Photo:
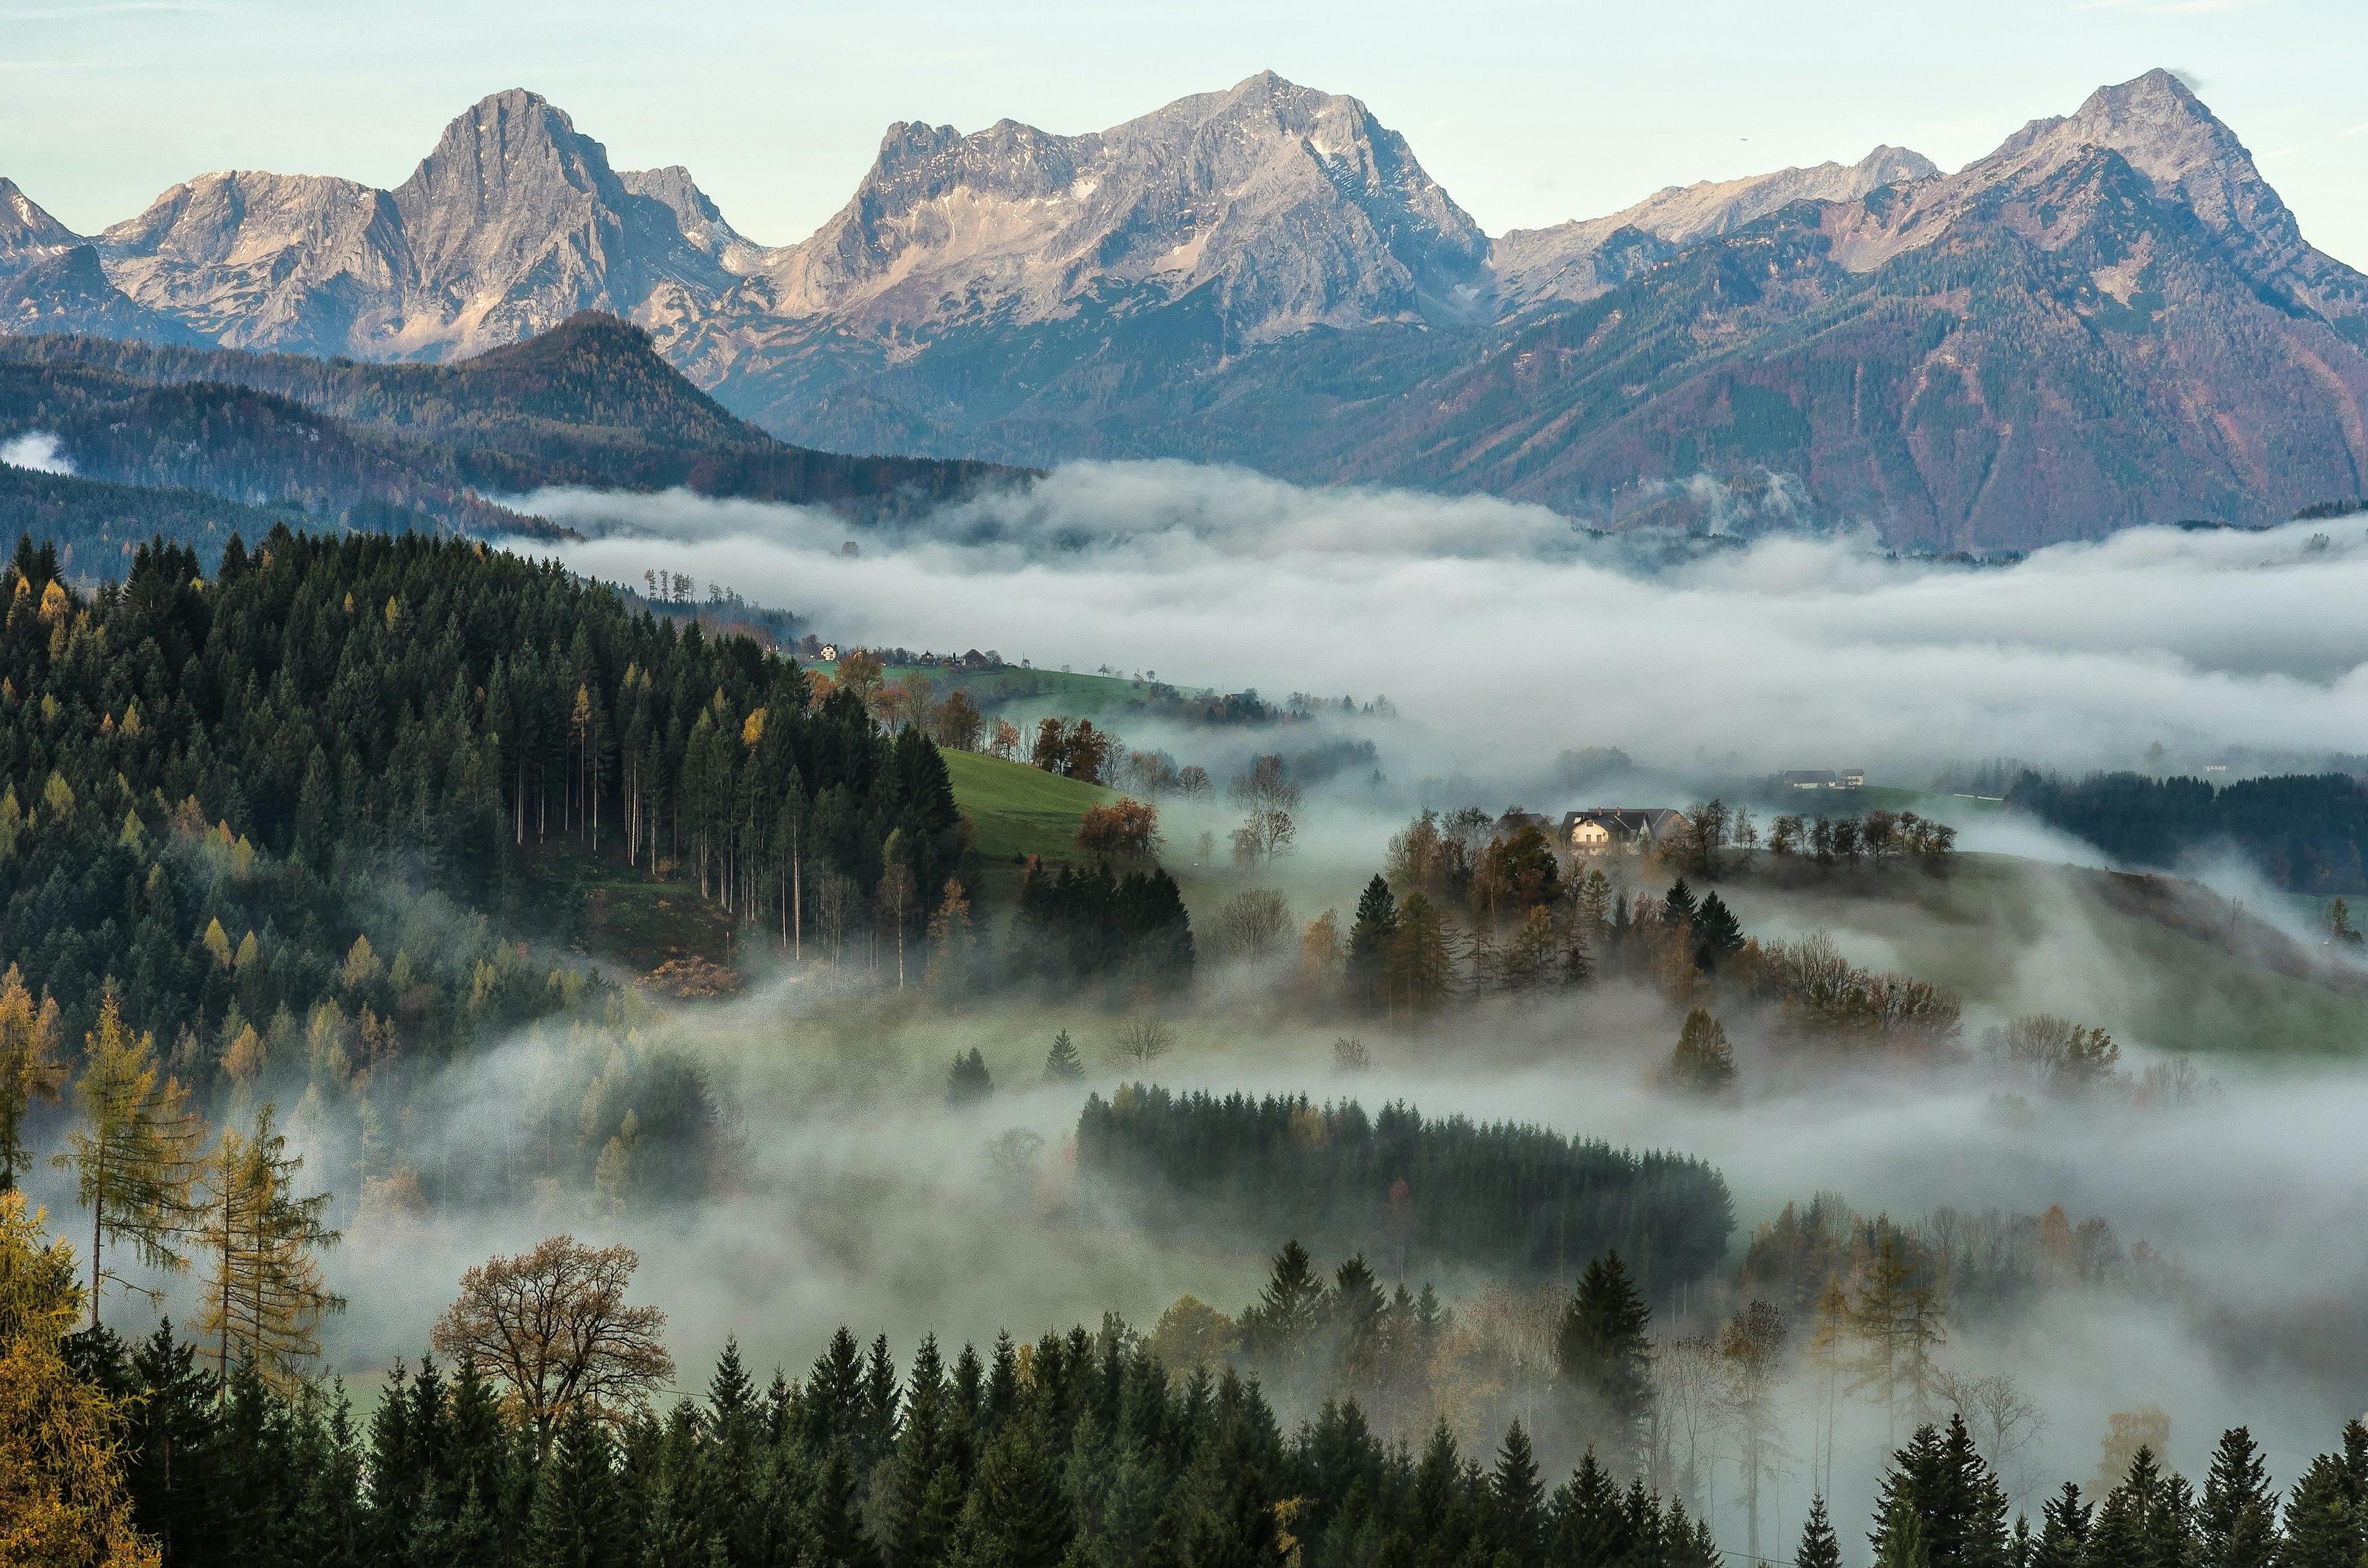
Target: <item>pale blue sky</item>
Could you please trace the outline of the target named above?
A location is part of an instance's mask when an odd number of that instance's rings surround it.
[[[552,97],[624,167],[684,163],[744,233],[772,244],[802,238],[846,200],[891,119],[920,119],[972,131],[1007,116],[1065,133],[1100,128],[1187,93],[1224,86],[1261,68],[1365,100],[1491,233],[1613,210],[1661,186],[1861,154],[1879,141],[1911,146],[1952,168],[1986,151],[2028,118],[2070,111],[2091,88],[2161,64],[2182,69],[2258,155],[2315,244],[2368,268],[2368,5],[2359,0],[1987,0],[1980,4],[1884,5],[1841,0],[1518,4],[1083,4],[1076,0],[780,5],[689,0],[660,6],[609,0],[409,0],[402,5],[292,0],[0,0],[0,169],[69,225],[88,233],[135,213],[170,183],[206,169],[234,166],[337,174],[384,186],[403,179],[452,114],[488,92],[522,85]]]

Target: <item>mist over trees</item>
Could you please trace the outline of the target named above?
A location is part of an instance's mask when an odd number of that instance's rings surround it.
[[[1726,1184],[1707,1163],[1676,1153],[1624,1151],[1526,1125],[1478,1125],[1462,1117],[1429,1120],[1402,1103],[1369,1114],[1353,1100],[1318,1106],[1305,1096],[1185,1094],[1137,1084],[1089,1096],[1076,1124],[1078,1175],[1148,1227],[1224,1233],[1249,1221],[1289,1230],[1324,1251],[1365,1253],[1391,1278],[1477,1274],[1524,1283],[1565,1273],[1574,1260],[1617,1249],[1645,1288],[1664,1296],[1717,1267],[1734,1225]]]

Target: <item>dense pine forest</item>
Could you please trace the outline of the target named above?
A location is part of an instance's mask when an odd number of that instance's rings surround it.
[[[1664,1296],[1719,1266],[1734,1226],[1729,1191],[1715,1168],[1684,1154],[1622,1151],[1532,1126],[1479,1125],[1461,1117],[1431,1120],[1402,1103],[1369,1114],[1354,1100],[1319,1106],[1304,1096],[1185,1094],[1136,1085],[1088,1099],[1076,1126],[1077,1167],[1150,1228],[1224,1231],[1253,1223],[1291,1231],[1325,1253],[1368,1252],[1394,1277],[1473,1272],[1521,1283],[1567,1275],[1577,1261],[1616,1249],[1652,1292]]]
[[[387,1051],[443,1056],[469,1031],[569,1006],[599,982],[562,959],[528,962],[520,878],[538,855],[604,856],[676,879],[783,946],[810,937],[811,907],[825,894],[871,908],[883,879],[905,889],[899,919],[916,932],[963,861],[945,767],[921,733],[883,733],[851,694],[808,706],[806,678],[790,661],[627,608],[614,591],[473,543],[370,535],[323,540],[279,528],[251,552],[233,537],[211,579],[185,548],[142,546],[124,582],[85,599],[61,579],[57,555],[25,542],[0,582],[8,604],[0,740],[0,936],[32,993],[55,999],[69,1040],[91,1027],[104,985],[117,988],[127,1022],[211,1066],[245,1027],[286,1035],[324,1001],[368,1020]]]
[[[1278,1563],[1350,1568],[1716,1568],[1725,1555],[1655,1455],[1649,1403],[1553,1479],[1518,1419],[1486,1441],[1439,1422],[1418,1447],[1378,1437],[1355,1399],[1333,1399],[1288,1429],[1254,1379],[1162,1349],[1119,1321],[952,1355],[926,1338],[901,1369],[882,1335],[868,1350],[843,1327],[802,1378],[758,1381],[728,1344],[702,1394],[660,1408],[614,1391],[656,1388],[672,1370],[646,1317],[609,1312],[614,1339],[644,1341],[623,1382],[523,1381],[468,1346],[467,1298],[438,1327],[459,1357],[396,1366],[366,1415],[336,1385],[276,1384],[248,1358],[222,1377],[168,1324],[130,1346],[104,1329],[70,1332],[79,1306],[71,1252],[45,1242],[13,1193],[0,1199],[0,1370],[25,1397],[0,1407],[0,1487],[10,1561],[173,1568],[445,1564],[805,1568],[1255,1568]],[[2368,1429],[2356,1420],[2281,1494],[2243,1427],[2223,1436],[2201,1492],[2142,1445],[2098,1495],[2067,1480],[2032,1520],[2010,1512],[2007,1492],[1960,1415],[1920,1426],[1890,1460],[1868,1540],[1884,1568],[2355,1568],[2368,1541]],[[1600,1407],[1602,1391],[1640,1387],[1640,1326],[1612,1290],[1593,1320],[1574,1301],[1554,1383],[1557,1402]],[[1820,1500],[1801,1529],[1795,1568],[1834,1568],[1862,1554],[1844,1549]]]
[[[2008,793],[2008,802],[2132,864],[2169,868],[2225,843],[2241,850],[2278,886],[2310,893],[2356,892],[2368,885],[2362,844],[2368,844],[2368,785],[2348,773],[2251,778],[2221,785],[2192,777],[2156,778],[2134,772],[2097,774],[2074,781],[2026,771]]]

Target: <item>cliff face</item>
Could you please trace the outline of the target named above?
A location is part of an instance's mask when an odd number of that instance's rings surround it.
[[[224,346],[378,358],[447,358],[500,346],[550,328],[584,308],[627,313],[663,283],[684,279],[711,291],[729,280],[715,258],[688,239],[666,199],[634,190],[609,165],[601,144],[577,132],[565,114],[536,95],[514,90],[491,97],[454,120],[409,180],[392,192],[324,176],[225,171],[173,187],[139,217],[108,229],[99,242],[110,278],[136,303],[170,314]]]

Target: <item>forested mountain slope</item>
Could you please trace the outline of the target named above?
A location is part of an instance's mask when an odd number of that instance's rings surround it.
[[[790,661],[628,609],[613,591],[467,541],[362,535],[314,540],[279,528],[253,552],[233,541],[211,578],[181,547],[140,548],[123,585],[85,598],[59,579],[53,552],[23,544],[0,584],[0,947],[77,1040],[111,986],[130,1024],[171,1043],[180,1072],[204,1085],[277,1074],[300,1093],[335,1041],[351,1064],[438,1060],[505,1022],[574,1005],[596,981],[579,961],[535,955],[528,943],[562,934],[522,925],[519,879],[539,854],[602,855],[669,877],[778,939],[791,921],[790,896],[838,878],[860,905],[891,872],[940,890],[961,856],[946,771],[923,735],[883,733],[850,694],[809,707],[805,677]]]
[[[0,386],[18,389],[0,415],[26,427],[105,386],[125,402],[131,388],[235,387],[281,399],[337,427],[319,426],[339,442],[370,448],[381,461],[408,469],[437,514],[463,528],[491,527],[460,491],[515,495],[547,484],[647,490],[684,485],[701,494],[843,507],[868,516],[956,499],[1008,473],[987,464],[848,456],[787,446],[727,412],[655,354],[645,333],[612,316],[586,312],[539,336],[450,365],[388,365],[290,355],[177,348],[86,337],[0,341]],[[285,474],[290,494],[341,492],[320,473],[369,461],[337,452],[273,454],[227,482],[268,490],[270,474]],[[124,460],[79,427],[67,451],[85,472],[130,477]],[[246,438],[253,410],[226,409],[224,418],[200,434],[200,444],[232,448]],[[158,414],[140,405],[109,417],[137,432],[176,404],[162,392],[150,395]],[[393,475],[362,482],[371,494],[401,488]],[[182,392],[180,397],[223,404],[221,393]]]

